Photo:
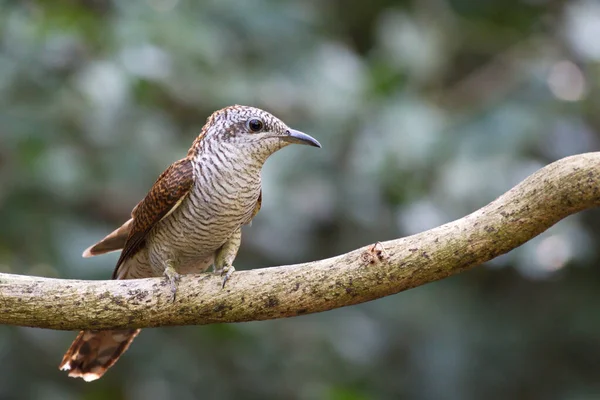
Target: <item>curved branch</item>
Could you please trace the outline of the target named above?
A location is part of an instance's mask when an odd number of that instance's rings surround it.
[[[565,158],[543,168],[488,205],[463,218],[419,234],[361,248],[336,257],[308,263],[236,272],[223,290],[220,286],[221,278],[208,274],[184,276],[180,281],[177,300],[169,303],[170,289],[163,278],[114,281],[79,281],[0,274],[0,323],[5,324],[67,330],[83,329],[133,328],[274,319],[324,311],[376,299],[447,277],[482,263],[516,248],[571,214],[600,205],[600,153],[588,153]]]

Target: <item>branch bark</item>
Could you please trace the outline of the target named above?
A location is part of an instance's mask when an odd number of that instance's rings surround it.
[[[170,302],[170,289],[163,278],[115,281],[83,281],[0,274],[0,323],[14,325],[66,330],[85,329],[136,328],[274,319],[324,311],[364,302],[393,294],[456,274],[503,254],[525,243],[567,216],[600,205],[600,153],[588,153],[562,159],[541,169],[488,205],[463,218],[412,236],[367,246],[336,257],[308,263],[236,272],[223,290],[220,286],[221,278],[207,274],[186,276],[181,279],[176,302]]]

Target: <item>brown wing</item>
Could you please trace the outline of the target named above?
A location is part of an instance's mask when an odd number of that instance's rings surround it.
[[[167,216],[176,209],[189,192],[194,182],[192,162],[187,158],[178,161],[173,164],[162,173],[146,196],[134,209],[132,213],[133,220],[132,227],[124,247],[113,274],[113,279],[116,278],[118,269],[123,262],[137,253],[143,246],[147,235],[154,226],[162,219]]]

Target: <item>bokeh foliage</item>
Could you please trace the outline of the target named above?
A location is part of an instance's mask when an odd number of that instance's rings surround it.
[[[252,227],[246,229],[237,269],[286,264],[331,256],[373,242],[415,233],[460,217],[486,204],[541,166],[565,156],[600,149],[600,125],[600,2],[540,0],[312,1],[157,0],[113,2],[106,0],[0,2],[0,271],[67,278],[109,278],[116,255],[83,260],[80,251],[128,218],[129,212],[164,168],[184,154],[210,112],[234,102],[262,107],[322,141],[322,151],[291,147],[272,157],[264,171],[264,206]],[[0,398],[85,399],[223,398],[256,399],[274,398],[354,400],[367,399],[591,399],[600,398],[600,323],[595,305],[600,301],[600,217],[595,211],[568,218],[525,246],[468,273],[367,304],[299,318],[256,323],[145,330],[118,364],[101,381],[91,384],[69,379],[56,367],[74,334],[10,327],[0,327]]]

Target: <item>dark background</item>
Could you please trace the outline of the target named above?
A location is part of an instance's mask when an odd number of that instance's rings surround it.
[[[81,251],[122,223],[162,170],[184,155],[211,111],[235,103],[262,107],[321,141],[323,150],[290,147],[272,157],[264,168],[264,206],[251,227],[246,229],[237,269],[296,263],[335,255],[373,242],[413,234],[463,216],[488,203],[540,167],[565,156],[600,149],[600,2],[589,0],[557,1],[545,0],[306,1],[162,0],[132,1],[0,1],[0,271],[48,277],[102,279],[110,277],[117,255],[82,260]],[[586,212],[568,218],[524,246],[467,273],[377,301],[315,315],[267,322],[144,330],[124,357],[99,381],[89,384],[68,377],[56,368],[75,333],[0,326],[0,398],[63,399],[268,399],[596,399],[600,398],[600,250],[599,212]]]

